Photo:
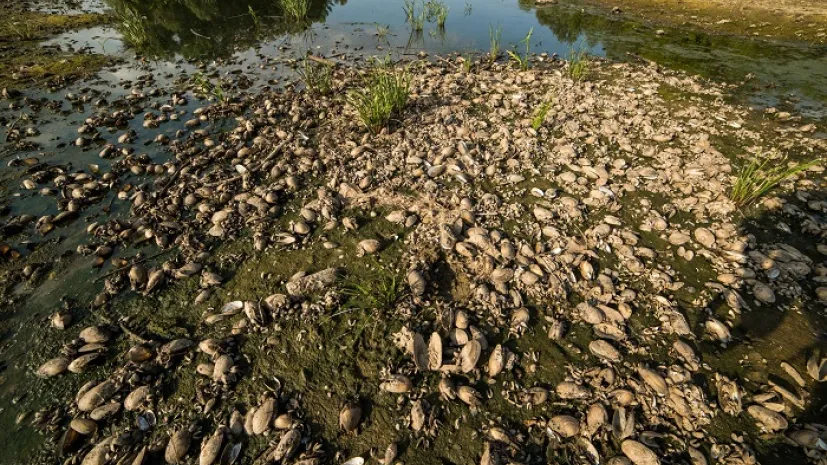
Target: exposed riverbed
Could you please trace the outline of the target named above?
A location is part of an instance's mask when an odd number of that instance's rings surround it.
[[[627,451],[622,440],[641,440],[667,464],[687,460],[689,443],[714,463],[716,454],[737,461],[754,452],[767,464],[821,449],[787,445],[783,437],[823,415],[823,387],[807,375],[814,349],[825,349],[822,285],[823,170],[816,165],[762,202],[738,209],[728,198],[735,172],[752,156],[783,155],[787,164],[823,157],[823,125],[827,71],[822,46],[790,41],[716,35],[655,25],[572,4],[549,5],[449,1],[445,27],[426,19],[418,32],[397,3],[387,2],[312,3],[301,18],[286,19],[285,9],[270,2],[105,2],[39,9],[44,13],[103,14],[107,21],[45,38],[41,45],[60,55],[105,57],[106,65],[74,84],[27,88],[7,99],[5,157],[6,201],[3,372],[0,442],[17,463],[56,460],[70,417],[86,418],[73,397],[85,381],[113,380],[117,402],[144,384],[152,394],[136,408],[99,423],[99,432],[68,447],[79,458],[107,437],[131,431],[112,452],[122,458],[145,451],[147,463],[161,463],[169,433],[195,426],[198,432],[186,460],[196,461],[200,437],[221,437],[224,444],[241,444],[239,463],[250,463],[285,433],[248,436],[215,428],[267,401],[260,397],[275,385],[279,409],[291,411],[306,460],[333,461],[352,455],[381,457],[388,442],[398,442],[405,463],[478,463],[483,451],[526,464],[552,459],[590,462],[591,446],[603,459]],[[370,137],[340,97],[357,86],[371,56],[389,56],[414,74],[412,101],[387,134]],[[616,391],[634,391],[638,425],[620,436],[608,426],[567,440],[568,416],[584,423],[595,402],[617,417]],[[299,76],[307,53],[337,64],[332,96],[316,96]],[[413,346],[393,342],[408,331],[439,337],[445,363],[422,367]],[[88,368],[44,380],[33,375],[37,367],[53,357],[76,358],[85,351],[101,353]],[[529,53],[539,55],[528,71],[518,73],[503,54],[493,63],[486,55],[497,30],[504,50],[524,52],[527,32]],[[456,312],[469,319],[486,345],[467,371],[447,367],[469,363]],[[689,410],[662,406],[648,369],[688,396]],[[764,436],[747,403],[781,411],[789,426]],[[440,370],[454,383],[476,389],[482,405],[439,397]],[[312,292],[292,292],[288,282],[333,266],[340,276]],[[593,61],[586,80],[572,79],[563,60],[577,51],[630,65]],[[161,349],[169,340],[222,340],[212,357]],[[608,328],[583,317],[583,304],[634,310]],[[358,433],[337,433],[340,408],[359,405]],[[723,413],[720,397],[732,378],[745,406]],[[104,328],[101,347],[83,348],[77,333],[91,324]],[[379,387],[394,375],[408,376],[415,384],[395,397]],[[232,359],[226,373],[200,378],[195,365]],[[516,357],[499,374],[489,372],[496,347]],[[560,394],[564,380],[595,390],[581,399]],[[793,385],[779,363],[786,362],[808,377],[802,387]],[[140,342],[152,357],[125,363],[125,352]],[[64,331],[50,325],[60,309],[73,320]],[[675,340],[686,342],[700,359],[675,354]],[[778,382],[800,399],[767,396]],[[262,306],[262,314],[234,308],[234,300]],[[561,340],[550,333],[556,321],[571,328]],[[292,294],[288,303],[261,302],[272,294]],[[685,319],[690,332],[675,327],[675,311]],[[548,107],[536,129],[532,121],[547,102]],[[708,426],[700,436],[685,422]],[[543,423],[555,415],[556,422],[550,434]],[[153,272],[163,280],[146,289]]]

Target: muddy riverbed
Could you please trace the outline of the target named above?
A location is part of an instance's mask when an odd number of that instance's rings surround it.
[[[826,71],[822,45],[781,39],[705,34],[580,5],[450,1],[401,5],[385,2],[105,2],[17,5],[3,33],[30,51],[6,49],[4,108],[3,322],[0,439],[7,463],[484,463],[824,463],[827,444],[824,417],[826,269],[823,118]],[[386,122],[366,125],[357,109],[375,81],[385,79],[405,95]],[[782,172],[788,170],[771,189],[750,198],[744,181]],[[34,15],[38,25],[22,30],[18,20]]]

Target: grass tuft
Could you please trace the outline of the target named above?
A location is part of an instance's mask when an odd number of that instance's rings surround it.
[[[773,160],[769,157],[760,155],[743,166],[738,172],[736,181],[730,193],[730,199],[740,207],[747,206],[761,197],[781,183],[799,173],[819,164],[820,160],[815,160],[790,166],[781,164],[778,160]]]
[[[404,286],[403,281],[398,274],[380,266],[376,272],[368,276],[359,278],[347,278],[344,283],[342,293],[347,299],[345,303],[345,308],[357,308],[365,310],[382,310],[392,308],[404,294]]]
[[[320,95],[327,95],[331,93],[333,80],[332,77],[333,73],[332,66],[321,63],[315,63],[305,58],[302,69],[299,70],[300,76],[308,90],[313,93]]]
[[[489,25],[489,37],[490,45],[489,56],[489,60],[492,64],[497,60],[500,54],[501,45],[502,29],[501,24],[496,27]]]
[[[531,127],[536,131],[542,126],[551,107],[551,101],[545,101],[540,105],[534,113],[531,123]]]
[[[582,50],[571,49],[568,58],[568,62],[566,70],[567,75],[574,81],[581,81],[587,78],[589,71],[589,64],[587,54]]]
[[[371,133],[376,133],[388,125],[392,118],[399,116],[407,104],[410,95],[411,79],[410,73],[406,70],[393,69],[387,64],[377,64],[367,74],[364,78],[362,88],[351,90],[347,96],[348,103],[354,107],[361,121]]]
[[[518,64],[520,70],[524,71],[529,68],[530,40],[533,33],[533,28],[531,28],[525,37],[520,43],[523,43],[525,46],[525,53],[522,55],[514,51],[508,50],[508,53],[511,59]]]

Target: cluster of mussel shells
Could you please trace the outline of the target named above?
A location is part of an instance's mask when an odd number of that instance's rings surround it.
[[[642,245],[641,232],[659,234],[681,260],[709,259],[720,272],[715,289],[734,311],[746,311],[745,289],[760,303],[770,305],[788,282],[814,272],[822,278],[827,272],[792,247],[780,245],[757,250],[728,224],[690,227],[669,222],[679,208],[696,215],[725,215],[733,205],[721,197],[729,165],[703,137],[684,147],[697,161],[683,164],[680,149],[655,150],[655,144],[683,144],[671,134],[677,121],[653,106],[652,94],[629,101],[607,99],[589,87],[575,88],[553,107],[548,120],[559,121],[566,138],[544,152],[526,123],[509,132],[503,119],[528,120],[532,106],[524,90],[560,76],[527,74],[503,79],[494,72],[471,78],[471,93],[496,108],[489,122],[472,116],[458,104],[424,115],[424,124],[368,142],[332,130],[315,145],[305,143],[303,131],[313,112],[277,95],[270,95],[230,132],[218,137],[198,127],[209,120],[209,110],[198,111],[185,127],[193,130],[168,143],[177,161],[159,164],[113,143],[104,147],[101,157],[124,156],[109,173],[66,173],[46,170],[23,184],[29,190],[48,180],[57,187],[41,193],[60,195],[61,214],[35,222],[44,234],[116,186],[118,199],[130,202],[132,218],[88,226],[97,243],[82,249],[102,265],[118,245],[152,242],[162,248],[181,247],[186,259],[151,269],[125,260],[105,285],[113,296],[123,285],[148,295],[167,279],[200,276],[202,288],[195,302],[202,302],[221,277],[205,269],[205,240],[232,238],[245,228],[252,230],[255,249],[302,246],[314,232],[340,227],[349,232],[359,228],[354,219],[340,216],[344,205],[386,185],[445,195],[429,207],[393,205],[385,220],[414,229],[408,246],[437,243],[450,266],[470,278],[470,300],[462,307],[445,305],[438,325],[404,328],[395,341],[411,358],[377,381],[382,392],[410,400],[405,422],[415,433],[437,434],[439,409],[424,399],[433,390],[445,402],[457,401],[473,413],[484,411],[486,400],[498,394],[517,408],[561,411],[525,424],[559,450],[574,449],[590,463],[658,465],[663,457],[684,455],[693,463],[755,463],[749,444],[713,444],[703,431],[715,415],[749,415],[767,432],[782,432],[816,461],[823,457],[825,428],[817,424],[790,429],[789,406],[801,408],[803,397],[777,384],[751,394],[722,373],[715,376],[717,399],[709,400],[692,375],[705,368],[686,317],[667,293],[681,287],[671,267],[656,267],[665,253]],[[142,432],[155,427],[156,384],[134,385],[129,364],[110,378],[89,382],[77,395],[65,444],[75,448],[121,410],[140,412],[135,428],[101,440],[85,451],[84,465],[95,465],[129,457],[139,464],[147,454],[163,451],[167,463],[186,462],[200,434],[188,425],[177,425],[165,445],[141,446]],[[241,454],[242,434],[273,436],[264,461],[321,464],[322,449],[311,444],[298,453],[308,436],[297,402],[275,391],[262,394],[256,405],[232,413],[201,440],[199,465],[233,463]],[[483,327],[515,339],[544,323],[551,340],[566,345],[567,330],[577,324],[591,331],[587,368],[567,366],[565,379],[555,385],[523,385],[505,374],[542,363],[535,354],[513,354],[506,342],[490,345]],[[165,344],[143,343],[129,350],[129,362],[170,365],[197,346],[206,358],[194,368],[210,385],[201,413],[214,408],[214,393],[230,391],[243,371],[243,356],[226,340],[176,340]],[[337,282],[336,268],[291,277],[285,291],[258,302],[233,301],[204,317],[208,326],[243,314],[232,334],[267,326],[295,305],[294,297],[326,290]],[[675,336],[670,365],[636,361],[651,339],[631,334],[630,319],[644,307],[652,309],[666,334]],[[99,358],[101,340],[93,330],[84,330],[78,340],[37,371],[43,376],[82,372]],[[520,433],[495,425],[488,429],[481,456],[482,465],[519,461]],[[642,221],[637,230],[619,215],[618,199],[635,188],[674,196],[671,209],[641,202]],[[314,175],[325,181],[287,229],[274,231],[271,225],[285,203],[303,190]],[[459,78],[432,64],[416,80],[423,94],[448,95]],[[417,256],[404,277],[414,302],[427,297],[429,269]],[[542,168],[561,185],[561,189],[530,188],[531,207],[522,204],[517,186]],[[729,324],[710,314],[703,319],[704,336],[725,345],[733,340]],[[341,431],[357,434],[364,415],[358,400],[343,406],[338,421]],[[525,297],[538,301],[573,301],[533,321]],[[616,158],[591,133],[612,137],[626,153],[641,152],[633,164]],[[819,383],[827,376],[827,361],[816,354],[807,363],[807,373]],[[144,126],[155,127],[177,117],[173,107],[145,115]],[[357,244],[358,256],[380,253],[384,241],[366,237]],[[645,139],[638,141],[630,127],[618,127],[626,117],[639,117]],[[117,182],[127,175],[156,175],[153,186]],[[520,220],[519,234],[508,235],[495,224],[507,219]],[[490,178],[499,188],[496,194],[475,189],[476,178]],[[417,373],[441,372],[438,386],[423,386]],[[606,254],[618,259],[618,271],[599,265]],[[632,279],[647,280],[655,292],[637,291]],[[615,456],[604,459],[597,450],[614,443]],[[579,139],[598,148],[591,155],[576,146]],[[135,133],[124,132],[117,144],[130,144]],[[391,464],[397,452],[391,444],[383,462]],[[791,367],[790,378],[803,388],[803,378]],[[35,218],[17,218],[13,224],[28,225]],[[547,167],[536,166],[530,159],[543,157]],[[592,212],[602,207],[609,211],[598,218]],[[400,172],[411,176],[397,183]]]

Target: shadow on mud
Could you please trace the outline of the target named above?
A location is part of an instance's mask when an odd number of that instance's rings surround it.
[[[766,199],[757,214],[746,214],[739,224],[739,233],[748,238],[749,246],[746,252],[756,275],[754,279],[744,277],[729,287],[740,294],[740,312],[733,309],[733,296],[727,301],[723,293],[707,307],[716,319],[733,322],[732,341],[725,349],[707,340],[701,343],[706,361],[719,371],[736,380],[749,393],[769,392],[765,386],[777,385],[803,399],[804,410],[793,407],[779,395],[777,400],[787,405],[783,414],[790,422],[789,432],[796,430],[808,423],[823,423],[827,398],[827,383],[817,383],[806,371],[806,361],[816,352],[827,353],[827,317],[815,291],[827,281],[827,269],[823,266],[824,256],[818,248],[827,226],[824,204],[827,194],[824,190],[814,189]],[[803,449],[772,438],[765,443],[759,435],[755,451],[761,464],[807,463]],[[757,281],[770,285],[775,294],[775,302],[761,304],[752,293]],[[807,386],[801,387],[779,366],[783,361],[792,365],[805,380]],[[755,422],[744,410],[741,417],[748,423]],[[696,334],[704,334],[703,322],[699,322]],[[744,408],[753,403],[748,395],[744,397]]]

